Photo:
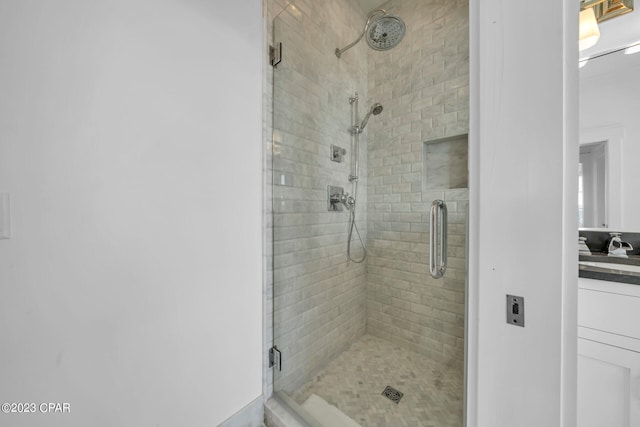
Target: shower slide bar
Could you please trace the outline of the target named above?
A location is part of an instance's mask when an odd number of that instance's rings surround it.
[[[433,200],[430,212],[430,250],[429,261],[430,273],[433,278],[438,279],[443,277],[446,271],[447,257],[447,230],[448,226],[447,213],[447,207],[444,201],[440,200]],[[438,244],[437,240],[439,240],[439,247],[440,251],[438,257]]]

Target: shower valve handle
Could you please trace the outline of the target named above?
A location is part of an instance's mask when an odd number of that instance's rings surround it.
[[[348,209],[350,209],[354,204],[355,206],[355,198],[354,198],[347,193],[335,193],[330,196],[330,202],[334,204],[337,203],[341,203]]]

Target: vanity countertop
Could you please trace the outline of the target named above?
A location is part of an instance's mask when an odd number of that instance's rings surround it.
[[[603,253],[594,253],[591,255],[579,255],[579,277],[623,283],[640,285],[640,271],[629,271],[624,269],[624,266],[640,266],[640,256],[636,255],[631,255],[627,258],[610,257]],[[606,263],[607,266],[586,265],[585,263]],[[615,268],[615,264],[620,265],[620,268]]]

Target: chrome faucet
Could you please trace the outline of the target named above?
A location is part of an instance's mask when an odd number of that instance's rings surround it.
[[[622,241],[622,233],[609,233],[611,237],[609,241],[608,248],[608,256],[624,258],[628,258],[627,251],[634,249],[630,243]]]

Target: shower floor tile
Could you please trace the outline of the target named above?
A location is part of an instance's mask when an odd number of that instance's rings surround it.
[[[463,423],[463,368],[460,360],[450,364],[444,364],[390,342],[366,334],[340,355],[310,381],[290,397],[302,404],[313,392],[349,416],[363,427],[387,427],[392,426],[421,427],[461,427]],[[397,404],[381,394],[388,385],[405,394]]]

